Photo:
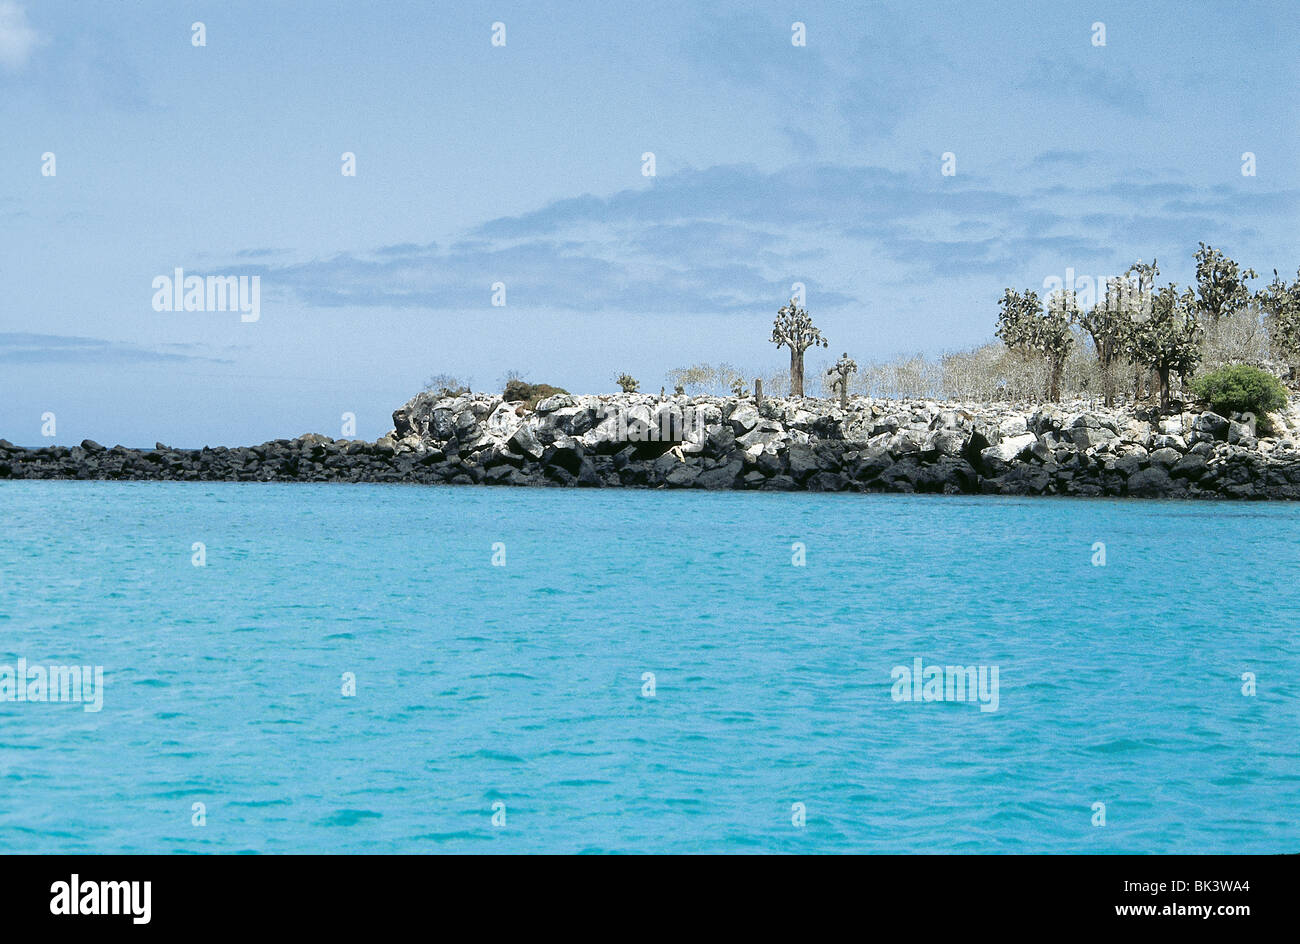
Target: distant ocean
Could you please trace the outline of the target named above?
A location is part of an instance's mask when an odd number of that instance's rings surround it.
[[[1280,504],[284,484],[32,482],[0,482],[0,666],[103,666],[102,711],[71,703],[0,700],[0,852],[77,852],[1300,852],[1300,505]],[[920,665],[997,668],[996,711],[973,700],[901,701],[897,677]]]

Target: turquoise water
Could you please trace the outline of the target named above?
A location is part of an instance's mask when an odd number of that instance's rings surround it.
[[[1268,852],[1300,850],[1300,589],[1295,552],[1300,506],[844,495],[535,490],[361,485],[0,482],[0,663],[103,665],[104,707],[0,701],[0,852],[760,852]],[[999,667],[998,710],[964,702],[895,702],[890,671],[914,660]],[[1258,674],[1258,694],[1242,695],[1242,672]],[[206,545],[206,567],[192,566],[194,541]],[[1106,566],[1093,566],[1094,542],[1106,543]],[[794,543],[806,545],[806,566],[792,566]],[[1092,825],[1096,802],[1106,803],[1106,826]],[[492,566],[494,542],[505,544],[505,566]],[[345,672],[356,675],[356,695],[342,695]],[[642,697],[645,672],[654,673],[655,697]],[[193,825],[193,803],[205,804],[206,825]],[[806,825],[793,825],[793,803],[805,804]]]

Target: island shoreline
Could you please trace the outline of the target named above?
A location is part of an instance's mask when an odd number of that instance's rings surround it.
[[[311,434],[244,447],[134,449],[85,441],[79,446],[20,447],[0,439],[0,480],[261,481],[783,491],[1235,500],[1300,500],[1300,415],[1270,415],[1273,434],[1261,437],[1257,419],[1249,414],[1226,417],[1198,409],[1162,416],[1153,410],[1107,409],[1083,402],[1054,405],[975,404],[925,400],[699,397],[622,394],[594,396],[555,395],[533,405],[487,394],[446,396],[425,392],[393,412],[394,429],[373,443]]]

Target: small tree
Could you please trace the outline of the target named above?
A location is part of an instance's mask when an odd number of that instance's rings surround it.
[[[1134,404],[1142,399],[1144,380],[1149,395],[1155,385],[1155,375],[1153,370],[1133,360],[1133,333],[1136,323],[1147,319],[1151,313],[1155,291],[1155,279],[1159,274],[1158,261],[1155,257],[1149,266],[1140,260],[1130,266],[1125,275],[1128,290],[1127,307],[1133,321],[1128,336],[1123,343],[1125,355],[1134,365]]]
[[[1220,251],[1201,242],[1196,253],[1196,309],[1212,326],[1217,325],[1220,319],[1243,309],[1250,303],[1252,295],[1245,281],[1258,276],[1253,269],[1240,270],[1238,264]]]
[[[715,384],[716,370],[706,362],[685,368],[678,368],[669,371],[667,376],[669,381],[678,393],[698,394],[706,392]]]
[[[1061,400],[1061,382],[1065,363],[1075,340],[1070,327],[1081,316],[1075,291],[1053,292],[1041,323],[1038,347],[1049,363],[1048,399],[1053,402]]]
[[[1298,270],[1296,283],[1288,285],[1274,269],[1274,280],[1256,295],[1257,302],[1264,313],[1265,324],[1274,354],[1288,366],[1288,379],[1294,380],[1297,372],[1297,364],[1300,360],[1300,270]]]
[[[1079,315],[1077,320],[1080,325],[1092,338],[1100,371],[1103,399],[1106,407],[1113,407],[1115,396],[1113,369],[1132,324],[1132,314],[1126,304],[1126,293],[1127,278],[1116,278],[1107,279],[1106,298],[1087,312]]]
[[[498,386],[503,389],[509,385],[512,381],[526,382],[525,372],[515,369],[508,369],[498,381]]]
[[[1158,378],[1161,410],[1168,410],[1170,401],[1170,374],[1176,372],[1184,379],[1196,369],[1202,357],[1200,343],[1204,333],[1196,317],[1197,297],[1190,288],[1180,294],[1171,282],[1153,297],[1149,315],[1136,321],[1127,346],[1130,359],[1136,364],[1152,369]]]
[[[1007,288],[1001,301],[996,335],[1010,348],[1032,351],[1044,357],[1048,364],[1047,398],[1052,401],[1060,400],[1060,385],[1065,359],[1074,340],[1069,327],[1072,316],[1077,313],[1077,305],[1073,299],[1073,293],[1054,293],[1049,309],[1045,313],[1036,291],[1028,290],[1023,294]]]
[[[425,390],[444,397],[457,396],[471,392],[469,381],[444,373],[439,373],[429,378],[425,385]]]
[[[858,372],[858,367],[855,361],[849,357],[845,351],[837,362],[826,371],[833,391],[838,393],[842,409],[847,409],[849,377]]]
[[[622,373],[616,381],[624,393],[634,393],[638,391],[639,387],[639,382],[626,373]]]
[[[1113,407],[1115,398],[1115,366],[1123,357],[1128,347],[1135,323],[1150,313],[1153,280],[1158,271],[1157,262],[1147,265],[1139,260],[1127,269],[1124,275],[1107,279],[1105,299],[1087,312],[1077,315],[1076,321],[1092,338],[1097,358],[1104,402],[1107,407]]]
[[[748,395],[737,391],[744,391],[746,382],[745,372],[726,363],[720,363],[714,370],[713,378],[716,389],[730,393],[734,396]]]
[[[770,340],[780,348],[785,347],[790,350],[790,397],[803,397],[804,355],[807,348],[817,346],[828,347],[828,342],[813,324],[806,310],[797,305],[797,300],[792,297],[787,305],[778,310]]]

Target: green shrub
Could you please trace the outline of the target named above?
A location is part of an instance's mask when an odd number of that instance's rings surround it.
[[[530,395],[526,404],[529,409],[534,408],[538,402],[552,396],[562,394],[568,394],[569,392],[562,388],[542,383],[537,384],[532,384],[530,388]]]
[[[638,391],[639,387],[639,382],[626,373],[622,373],[617,379],[616,382],[625,393],[634,393]]]
[[[511,379],[506,382],[503,394],[503,400],[510,402],[522,401],[527,409],[534,409],[538,402],[556,394],[568,394],[567,390],[544,383],[531,384],[519,379]]]
[[[511,379],[504,385],[503,399],[507,401],[526,401],[530,398],[532,385],[524,381],[517,379]]]
[[[1288,402],[1287,392],[1278,379],[1271,373],[1249,365],[1237,364],[1223,367],[1195,378],[1190,387],[1198,399],[1208,404],[1214,412],[1226,416],[1236,413],[1250,412],[1256,416],[1258,429],[1262,432],[1271,431],[1267,413],[1282,410]]]

